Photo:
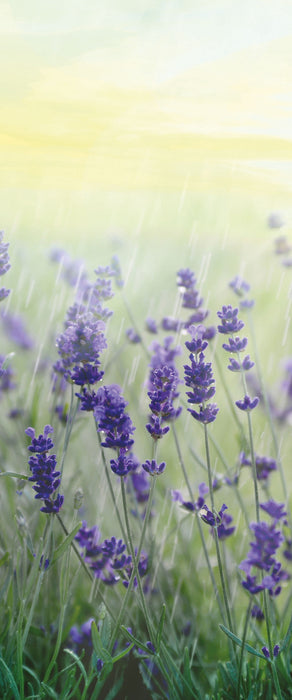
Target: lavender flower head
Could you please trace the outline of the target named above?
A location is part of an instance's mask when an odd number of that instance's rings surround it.
[[[4,232],[0,230],[0,276],[4,275],[9,270],[11,266],[9,260],[9,256],[8,251],[9,243],[4,243],[3,240]],[[10,291],[4,288],[0,288],[0,302],[4,299],[9,295]]]
[[[43,500],[44,505],[40,510],[46,513],[58,513],[62,506],[64,500],[63,496],[59,494],[55,495],[61,481],[60,476],[60,472],[55,469],[57,465],[56,455],[47,453],[52,449],[54,445],[49,435],[53,433],[53,429],[50,425],[46,425],[42,434],[36,438],[34,429],[30,427],[25,430],[26,435],[31,438],[31,443],[28,448],[29,452],[33,453],[28,461],[32,475],[28,479],[36,484],[32,487],[36,492],[35,498]]]
[[[188,404],[199,404],[199,411],[189,408],[188,410],[195,419],[205,424],[210,423],[214,421],[219,410],[216,404],[210,404],[206,403],[215,395],[215,381],[213,377],[212,367],[211,363],[205,362],[205,356],[204,351],[208,345],[207,341],[203,341],[203,327],[199,326],[196,330],[192,325],[189,330],[192,337],[192,341],[186,343],[187,348],[192,350],[189,356],[192,365],[184,365],[185,375],[184,375],[186,387],[191,387],[192,391],[187,392],[188,400]]]
[[[242,561],[239,567],[246,575],[246,579],[242,581],[242,586],[252,594],[255,594],[267,588],[271,596],[277,596],[281,590],[281,581],[288,578],[288,574],[281,569],[281,563],[275,559],[275,554],[284,540],[283,534],[279,528],[279,521],[285,517],[286,513],[282,504],[276,504],[273,500],[261,506],[273,519],[271,524],[261,521],[257,523],[251,523],[250,528],[254,534],[254,541],[250,542],[250,549],[245,560]],[[258,583],[256,575],[251,576],[252,568],[265,572],[265,574]]]

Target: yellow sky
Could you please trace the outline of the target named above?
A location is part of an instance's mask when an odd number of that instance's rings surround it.
[[[292,104],[291,85],[292,47],[291,4],[282,0],[276,6],[268,0],[260,0],[256,8],[249,0],[243,10],[238,0],[206,0],[205,4],[184,0],[167,3],[114,1],[100,9],[97,2],[89,2],[84,13],[84,4],[77,1],[60,6],[53,2],[47,9],[30,0],[22,7],[17,0],[0,3],[0,30],[5,68],[1,78],[2,102],[0,116],[1,175],[6,187],[85,189],[94,186],[109,188],[181,188],[187,179],[189,187],[197,186],[204,162],[213,163],[213,177],[219,181],[227,170],[227,163],[238,168],[240,163],[243,181],[256,169],[261,173],[264,161],[275,162],[266,178],[267,182],[276,178],[290,159],[292,152],[291,129]]]

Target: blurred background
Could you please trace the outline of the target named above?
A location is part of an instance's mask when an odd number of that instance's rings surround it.
[[[105,3],[76,0],[42,3],[32,0],[5,0],[0,3],[0,27],[2,59],[0,132],[1,146],[1,226],[14,243],[45,247],[61,243],[74,252],[97,258],[120,246],[128,257],[128,243],[144,253],[145,236],[153,246],[154,260],[160,256],[159,238],[185,264],[198,239],[219,248],[248,240],[261,252],[267,241],[267,218],[271,210],[280,211],[287,225],[291,219],[291,124],[292,10],[290,0],[248,0],[243,4],[237,0],[114,0]]]

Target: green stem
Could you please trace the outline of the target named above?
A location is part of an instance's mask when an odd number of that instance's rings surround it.
[[[121,530],[124,540],[128,539],[127,538],[126,533],[121,517],[119,509],[117,504],[116,499],[111,480],[107,463],[104,453],[104,451],[101,445],[101,440],[96,419],[95,422],[96,431],[101,452],[102,459],[104,467],[107,482],[111,497],[114,508]]]
[[[225,607],[229,626],[230,629],[233,633],[233,627],[231,615],[228,600],[228,598],[225,581],[222,563],[219,545],[219,540],[217,526],[215,525],[213,529],[214,531],[214,535],[216,550],[219,572],[221,583]],[[216,513],[214,501],[214,497],[212,481],[212,477],[210,456],[208,440],[208,436],[207,425],[204,424],[205,445],[206,453],[206,458],[208,469],[208,475],[209,487],[211,503],[212,512],[216,519]]]
[[[66,425],[64,441],[63,450],[60,464],[60,468],[61,476],[63,475],[64,464],[68,446],[73,426],[74,422],[77,412],[80,400],[76,401],[76,405],[74,409],[74,386],[72,383],[71,388],[71,395],[70,406],[67,420]]]
[[[195,511],[195,515],[200,536],[203,548],[205,558],[214,592],[216,601],[217,601],[224,625],[226,622],[224,610],[219,592],[214,575],[212,569],[206,545],[202,527],[200,517],[196,509]],[[191,502],[194,502],[194,498],[182,455],[174,424],[172,424],[172,431],[174,436],[178,457],[185,481],[188,489]]]
[[[242,640],[242,644],[240,654],[239,667],[238,674],[237,695],[237,699],[240,700],[241,686],[241,677],[243,661],[245,644],[246,639],[249,620],[250,613],[252,604],[253,602],[251,597],[249,604],[246,615],[244,628]]]

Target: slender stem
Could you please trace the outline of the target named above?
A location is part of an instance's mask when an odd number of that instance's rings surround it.
[[[212,569],[206,545],[202,527],[200,517],[196,509],[195,511],[195,515],[203,548],[204,554],[208,569],[215,596],[216,601],[217,601],[222,618],[223,622],[226,623],[225,615],[224,610],[219,592],[214,575]],[[194,498],[184,462],[180,448],[174,424],[172,424],[172,430],[174,437],[179,460],[187,487],[189,492],[190,499],[193,503]]]
[[[229,626],[230,630],[233,631],[233,627],[229,604],[224,575],[220,551],[219,544],[219,540],[217,526],[215,525],[213,529],[214,531],[214,535],[216,550],[218,565],[222,589],[225,607]],[[209,487],[211,503],[212,511],[216,519],[216,513],[215,509],[213,488],[212,481],[212,477],[210,456],[208,440],[208,436],[207,425],[204,423],[205,446],[206,452],[206,457],[208,469],[208,473]]]
[[[115,641],[116,635],[120,626],[122,618],[133,586],[135,575],[139,586],[140,578],[138,568],[139,560],[142,549],[148,521],[150,516],[153,499],[156,480],[156,476],[154,476],[151,481],[150,489],[144,521],[137,553],[136,556],[134,549],[130,527],[126,499],[125,486],[123,477],[121,477],[121,486],[124,512],[129,545],[133,563],[133,569],[124,599],[112,635],[110,649],[111,649]],[[141,589],[142,591],[141,601],[145,618],[149,633],[152,636],[152,625],[147,610],[142,587],[138,589],[141,595]]]
[[[242,444],[246,444],[246,439],[243,427],[238,417],[228,386],[225,380],[225,375],[223,371],[217,354],[215,352],[214,357],[215,361],[220,377],[220,381],[224,389],[231,411],[233,417],[240,432],[241,436]]]
[[[238,674],[237,695],[237,699],[240,700],[241,686],[241,677],[243,661],[245,644],[246,639],[249,620],[250,613],[252,604],[253,602],[251,597],[250,600],[245,619],[244,631],[243,632],[242,643],[240,655],[239,666]]]
[[[101,445],[101,440],[96,419],[95,421],[96,431],[99,443],[103,463],[106,477],[108,486],[113,504],[114,508],[121,530],[124,540],[128,539],[126,533],[121,517],[117,503],[112,484],[107,463],[105,456],[104,451]]]
[[[290,530],[292,533],[292,526],[291,517],[288,506],[288,492],[285,475],[281,458],[280,449],[275,429],[274,422],[272,418],[271,408],[266,389],[263,379],[256,340],[251,312],[248,309],[248,318],[251,334],[259,381],[260,386],[270,427],[276,459],[278,465],[285,502],[287,509]]]
[[[76,404],[74,408],[74,386],[72,383],[71,390],[71,395],[70,406],[67,420],[66,425],[64,441],[63,450],[60,465],[60,470],[62,476],[63,474],[64,464],[68,446],[74,422],[78,408],[79,404],[79,399]]]

